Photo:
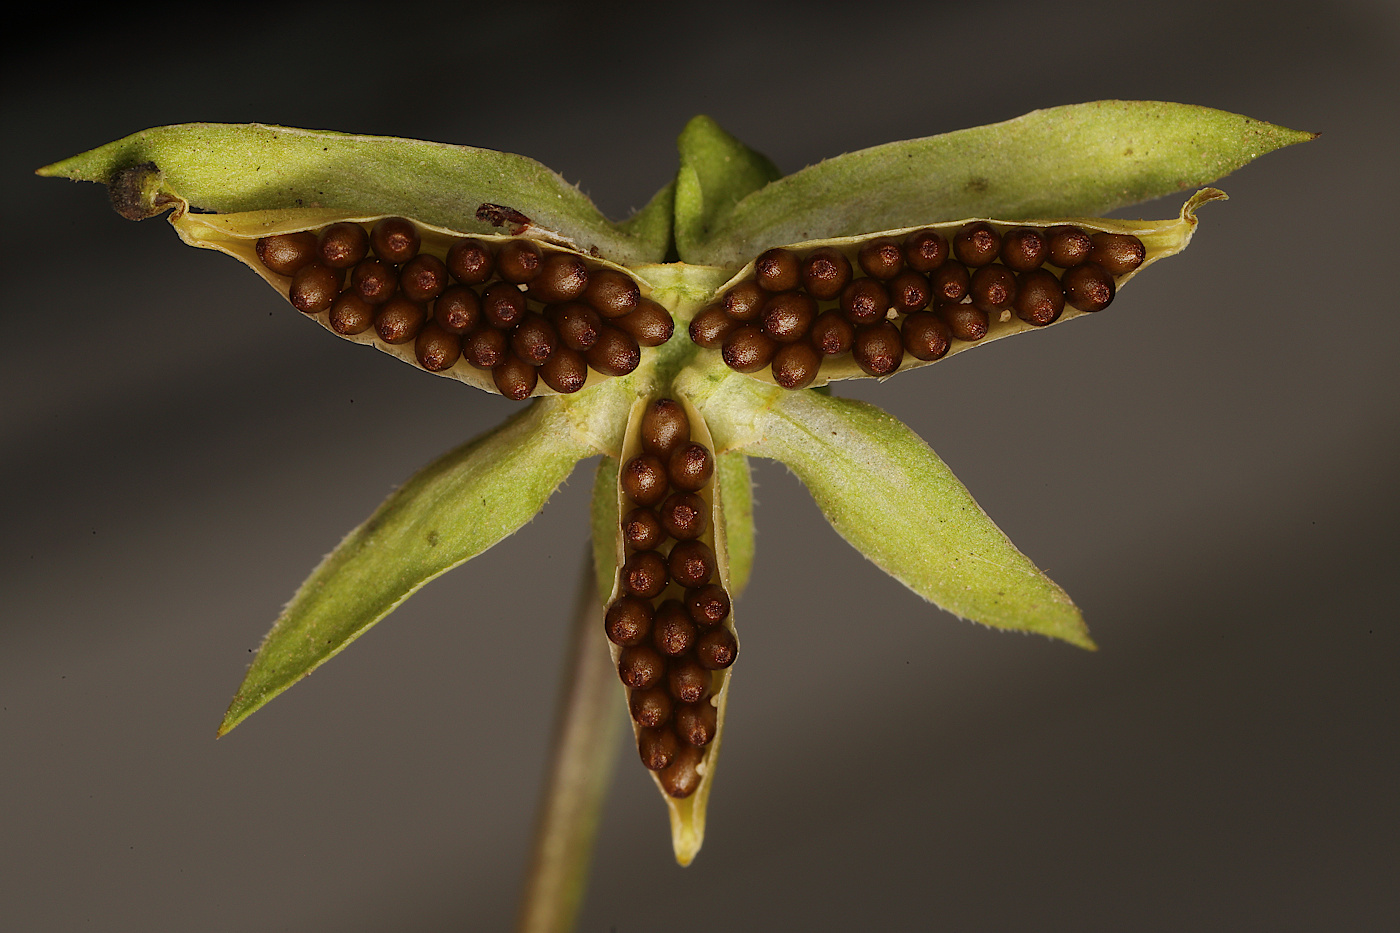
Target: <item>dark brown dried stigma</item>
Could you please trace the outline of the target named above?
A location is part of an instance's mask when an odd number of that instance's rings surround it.
[[[986,222],[976,221],[964,225],[954,237],[952,247],[954,256],[965,265],[971,267],[979,267],[992,262],[998,257],[1001,244],[1001,236]]]
[[[904,349],[901,335],[898,328],[888,321],[857,327],[852,351],[854,360],[866,374],[877,377],[890,375],[898,369],[902,361]]]
[[[901,333],[905,350],[912,356],[922,361],[937,360],[946,354],[951,336],[949,328],[936,314],[924,310],[910,315],[902,322]]]
[[[727,668],[733,664],[737,657],[738,647],[737,640],[731,631],[723,626],[717,626],[703,633],[696,642],[695,657],[700,665],[709,670],[717,670]]]
[[[727,618],[731,609],[731,600],[724,588],[716,583],[710,583],[698,588],[687,590],[685,602],[692,619],[701,627],[712,627],[721,623]]]
[[[621,485],[624,492],[636,503],[643,506],[653,506],[664,498],[668,489],[668,478],[665,464],[657,456],[645,453],[634,457],[625,464],[621,473]]]
[[[616,270],[604,269],[593,272],[590,276],[582,298],[601,315],[610,318],[620,317],[635,310],[640,300],[640,293],[636,282],[628,276]]]
[[[535,367],[515,354],[508,351],[502,361],[493,367],[491,371],[494,384],[503,396],[518,401],[525,399],[534,392],[538,384],[538,373]]]
[[[461,335],[473,329],[481,319],[481,305],[479,297],[471,288],[462,285],[448,287],[434,303],[434,319],[442,328],[450,333]]]
[[[329,225],[323,232],[319,242],[319,252],[323,263],[332,268],[343,269],[352,267],[368,255],[369,237],[361,225],[348,222],[340,222]]]
[[[376,223],[370,235],[370,242],[375,255],[385,263],[402,264],[416,256],[420,247],[421,239],[416,228],[411,221],[402,217],[388,217]]]
[[[597,341],[585,351],[586,360],[591,368],[605,375],[618,376],[625,375],[635,370],[640,362],[640,348],[636,340],[630,335],[614,327],[601,325]]]
[[[627,594],[646,599],[653,599],[663,591],[669,581],[666,559],[654,550],[638,552],[629,557],[621,569],[623,588]]]
[[[672,452],[667,465],[667,473],[672,486],[684,492],[696,492],[706,485],[713,474],[714,460],[710,451],[700,443],[691,442],[680,445]]]
[[[1058,279],[1047,270],[1037,269],[1020,276],[1014,304],[1017,315],[1020,319],[1036,326],[1044,326],[1054,322],[1061,315],[1065,300],[1064,292]]]
[[[633,719],[641,726],[654,728],[663,725],[671,718],[674,702],[669,693],[664,687],[655,687],[645,690],[631,690],[629,698],[629,711]]]
[[[903,252],[899,244],[892,239],[882,237],[864,244],[859,250],[858,261],[861,268],[869,276],[884,281],[891,279],[903,271],[905,263]]]
[[[804,288],[815,298],[821,300],[828,300],[836,298],[851,280],[852,270],[849,260],[839,251],[830,247],[821,247],[811,253],[801,265],[801,281]]]
[[[556,348],[546,362],[539,367],[539,378],[555,391],[564,394],[570,394],[581,390],[586,383],[588,375],[588,366],[583,354],[566,346],[561,346]]]
[[[640,346],[653,347],[660,346],[669,341],[674,332],[674,321],[668,312],[659,303],[646,299],[640,299],[637,308],[624,316],[614,319],[614,324],[632,336]]]
[[[542,258],[539,248],[533,243],[527,240],[511,240],[502,245],[496,256],[496,270],[500,277],[507,282],[515,284],[527,283],[539,273],[542,262]]]
[[[1145,249],[1141,240],[1134,235],[1099,232],[1091,236],[1092,247],[1088,257],[1089,261],[1095,262],[1112,276],[1119,277],[1127,274],[1138,268],[1145,259]]]
[[[803,340],[781,346],[772,358],[771,371],[774,381],[783,388],[793,390],[804,388],[812,383],[820,372],[821,356],[811,343]],[[838,317],[849,329],[851,325]]]
[[[687,413],[681,403],[669,398],[660,398],[651,402],[644,410],[640,425],[640,440],[643,450],[667,461],[673,451],[689,440],[691,429]]]
[[[390,344],[402,344],[413,340],[427,319],[426,309],[421,305],[402,297],[394,297],[379,308],[375,318],[375,328],[381,340]]]
[[[671,764],[659,773],[658,777],[666,794],[673,798],[682,799],[694,794],[702,780],[697,767],[703,760],[705,753],[704,749],[684,743],[680,748]]]
[[[420,254],[406,263],[400,271],[399,287],[407,298],[414,301],[429,301],[437,297],[446,288],[448,281],[447,269],[441,260],[430,254]]]
[[[637,507],[625,515],[620,523],[625,545],[632,550],[651,550],[657,548],[666,537],[666,532],[657,513],[652,509],[644,507]]]
[[[260,238],[255,245],[255,252],[260,262],[271,271],[280,275],[291,276],[301,269],[316,261],[319,254],[316,235],[310,232],[299,232]]]
[[[628,647],[641,644],[648,639],[654,616],[650,602],[636,597],[624,596],[612,602],[605,615],[605,631],[610,641],[622,647]]]
[[[453,278],[465,285],[481,284],[491,278],[494,271],[494,262],[489,246],[475,239],[463,239],[454,243],[447,253],[446,265]]]
[[[666,498],[657,514],[666,533],[678,540],[690,540],[700,537],[708,529],[709,511],[703,499],[693,493],[674,493]]]
[[[461,342],[458,336],[447,331],[434,321],[429,320],[419,333],[415,342],[415,355],[419,363],[426,369],[433,372],[441,372],[451,368],[461,356]]]
[[[528,290],[531,297],[543,303],[552,303],[575,300],[583,295],[588,283],[588,270],[580,257],[566,253],[553,253],[542,259],[538,273],[529,280]]]
[[[618,670],[622,681],[634,689],[647,689],[661,684],[666,676],[667,666],[666,660],[647,643],[624,648],[619,659]]]
[[[304,266],[295,273],[289,291],[289,300],[298,310],[309,314],[318,313],[329,308],[338,296],[344,277],[342,272],[317,263]]]
[[[769,292],[783,292],[797,288],[799,278],[799,262],[795,254],[789,250],[781,248],[773,248],[762,253],[755,262],[755,280],[760,287]]]
[[[671,578],[683,587],[690,588],[700,586],[710,581],[717,571],[716,559],[713,550],[703,542],[698,540],[679,541],[671,550],[667,563]]]
[[[1068,303],[1078,310],[1084,312],[1092,312],[1101,310],[1110,304],[1115,294],[1115,284],[1113,278],[1103,269],[1094,262],[1085,262],[1066,271],[1061,280]]]
[[[693,704],[681,704],[674,709],[675,719],[675,729],[679,736],[691,745],[699,747],[707,745],[712,741],[717,730],[717,710],[711,702],[703,700]]]
[[[640,730],[638,738],[638,751],[644,766],[653,771],[661,771],[671,764],[679,750],[680,744],[678,738],[672,730],[665,728],[644,727]]]
[[[351,276],[351,284],[355,291],[368,303],[378,305],[388,301],[397,291],[398,275],[393,267],[377,259],[364,259],[354,267]]]

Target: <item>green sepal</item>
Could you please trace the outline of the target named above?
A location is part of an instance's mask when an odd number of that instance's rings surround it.
[[[756,190],[716,222],[703,240],[679,241],[685,261],[737,268],[771,246],[975,217],[994,217],[1010,221],[1033,217],[1098,216],[1122,206],[1207,184],[1278,148],[1315,138],[1315,134],[1297,131],[1211,108],[1153,101],[1102,101],[1040,110],[1009,121],[924,138],[891,143],[828,159]]]
[[[675,236],[677,251],[682,261],[695,262],[714,230],[722,227],[726,218],[742,199],[779,178],[782,174],[767,157],[749,148],[725,131],[711,118],[700,114],[689,121],[678,138],[680,165],[676,179]]]
[[[200,210],[223,213],[322,207],[363,215],[397,214],[464,233],[503,232],[475,216],[483,202],[508,207],[528,217],[535,226],[568,237],[581,249],[620,263],[662,260],[669,246],[669,225],[657,221],[658,214],[669,214],[666,188],[639,223],[618,225],[609,221],[583,193],[541,163],[523,156],[483,149],[407,139],[355,135],[255,124],[192,123],[148,129],[39,170],[39,174],[112,184],[115,206],[130,218],[159,212],[170,198],[181,200]]]
[[[762,438],[744,453],[779,460],[800,478],[835,529],[870,560],[918,594],[959,616],[991,626],[1035,632],[1093,649],[1080,612],[1065,593],[1011,544],[932,449],[898,419],[866,403],[802,391],[786,393],[756,420]]]
[[[547,398],[533,404],[498,427],[428,465],[395,492],[323,561],[293,598],[263,642],[220,727],[220,736],[347,646],[431,579],[483,552],[531,520],[580,459],[596,452],[574,432],[563,401]]]

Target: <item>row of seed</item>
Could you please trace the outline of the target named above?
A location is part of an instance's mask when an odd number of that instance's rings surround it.
[[[490,372],[501,394],[517,400],[530,396],[541,381],[558,393],[574,393],[584,386],[590,369],[606,375],[625,375],[638,367],[641,346],[658,346],[670,339],[674,325],[666,309],[642,296],[632,278],[566,251],[546,252],[529,239],[508,240],[497,247],[473,238],[457,239],[442,257],[421,251],[421,237],[413,223],[403,217],[381,219],[369,230],[351,221],[331,224],[318,234],[310,231],[267,237],[256,242],[257,257],[269,271],[292,278],[288,298],[297,309],[309,314],[327,313],[328,326],[344,336],[358,335],[372,329],[385,344],[414,343],[417,361],[426,369],[440,373],[461,361]]]
[[[731,608],[730,598],[718,579],[715,553],[701,539],[709,529],[709,510],[700,492],[713,480],[714,458],[705,446],[692,440],[689,419],[682,405],[671,399],[658,399],[648,405],[640,425],[641,452],[624,463],[619,481],[632,507],[621,519],[627,556],[620,572],[621,592],[605,611],[606,636],[621,649],[617,670],[629,693],[629,710],[638,727],[638,750],[645,767],[657,773],[666,794],[680,799],[693,793],[701,780],[697,769],[717,731],[717,710],[712,701],[713,672],[730,667],[737,655],[737,639],[725,623]]]
[[[925,362],[945,356],[953,339],[974,342],[986,336],[992,317],[1012,312],[1035,327],[1054,323],[1067,303],[1081,311],[1100,311],[1114,299],[1116,279],[1136,269],[1146,257],[1142,241],[1131,235],[1088,232],[1076,226],[1018,227],[1001,234],[986,221],[965,224],[950,242],[934,229],[917,230],[901,242],[883,237],[864,244],[857,255],[858,275],[844,252],[827,246],[802,255],[785,248],[770,249],[756,259],[753,277],[730,288],[720,301],[700,311],[690,323],[690,337],[699,346],[721,350],[725,364],[742,373],[756,373],[768,368],[779,386],[796,389],[813,383],[824,359],[849,353],[866,374],[883,377],[898,370],[906,354]]]

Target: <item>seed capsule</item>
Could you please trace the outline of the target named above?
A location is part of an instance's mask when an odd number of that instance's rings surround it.
[[[495,265],[497,274],[506,282],[514,284],[527,283],[539,274],[542,258],[539,248],[534,244],[526,240],[512,240],[503,244],[496,256]]]
[[[437,324],[449,333],[460,335],[468,332],[476,327],[481,318],[481,306],[479,296],[471,289],[462,285],[448,287],[434,303],[433,317]]]
[[[954,256],[963,264],[970,267],[979,267],[992,262],[998,257],[1002,239],[991,226],[984,222],[978,221],[965,224],[954,237],[952,246]]]
[[[523,319],[527,310],[526,297],[513,285],[501,281],[487,287],[481,298],[482,313],[486,321],[494,327],[505,329],[512,328]]]
[[[666,498],[659,510],[659,518],[666,533],[678,540],[689,540],[699,538],[708,529],[709,513],[702,498],[692,493],[676,493]]]
[[[621,525],[624,541],[630,550],[651,550],[657,548],[666,537],[666,532],[656,512],[649,508],[639,507],[632,510],[622,519]]]
[[[942,266],[947,259],[949,250],[947,240],[934,230],[921,230],[909,235],[904,244],[904,254],[909,267],[914,271],[924,274],[929,273]]]
[[[428,321],[418,335],[415,342],[415,355],[419,363],[426,369],[433,372],[441,372],[451,368],[461,356],[461,345],[460,338],[444,329],[434,321]]]
[[[762,289],[771,292],[785,292],[796,288],[799,280],[799,265],[796,255],[789,250],[778,248],[766,250],[755,262],[755,280]]]
[[[411,221],[401,217],[391,217],[380,220],[374,227],[370,235],[370,243],[376,257],[388,264],[404,264],[417,255],[421,242],[420,235]]]
[[[1016,291],[1016,280],[1014,274],[1005,266],[995,263],[978,268],[972,277],[970,291],[974,306],[987,313],[996,313],[1009,307],[1014,299]]]
[[[636,309],[640,301],[640,293],[636,282],[626,275],[615,270],[603,269],[590,274],[582,299],[604,317],[611,318],[623,317]]]
[[[368,255],[369,245],[369,238],[363,227],[356,223],[338,222],[327,227],[321,236],[318,248],[322,263],[334,269],[346,269],[354,266]]]
[[[690,339],[697,345],[707,349],[720,349],[728,335],[740,324],[725,312],[722,305],[712,305],[697,313],[690,323],[689,332]]]
[[[765,334],[782,343],[791,343],[805,337],[817,315],[816,301],[809,295],[795,290],[773,295],[765,305],[762,315],[762,329]]]
[[[464,285],[475,285],[483,283],[492,277],[494,270],[494,262],[490,249],[483,243],[474,239],[459,240],[448,250],[446,262],[447,269],[455,280]]]
[[[679,749],[679,742],[674,732],[664,728],[643,728],[640,732],[638,740],[639,753],[644,766],[653,771],[660,771],[670,765]]]
[[[430,254],[421,254],[406,263],[400,273],[399,286],[405,296],[411,300],[425,302],[435,299],[446,288],[448,281],[447,269],[441,260]]]
[[[682,799],[690,796],[698,789],[701,779],[697,766],[703,761],[705,751],[701,748],[686,744],[681,746],[671,764],[666,768],[658,773],[658,777],[666,794],[673,798]]]
[[[516,355],[526,362],[537,367],[545,363],[554,352],[558,344],[558,337],[551,324],[540,314],[532,312],[526,314],[511,332],[511,348]]]
[[[335,332],[347,336],[357,335],[369,329],[374,323],[374,307],[353,291],[344,291],[337,297],[328,314],[328,323]]]
[[[557,348],[539,368],[538,373],[541,380],[553,390],[562,394],[570,394],[581,390],[587,381],[588,367],[583,354],[570,348],[561,346]]]
[[[902,362],[904,349],[899,329],[889,321],[857,327],[852,351],[854,359],[863,371],[872,376],[886,376],[896,371]]]
[[[667,662],[649,645],[643,644],[624,648],[619,659],[618,669],[620,678],[630,687],[641,690],[649,689],[663,683],[667,673]]]
[[[912,356],[922,361],[937,360],[946,354],[950,344],[951,334],[946,324],[935,314],[924,310],[910,315],[902,322],[901,333],[905,350]]]
[[[700,627],[712,627],[718,625],[728,616],[731,609],[731,602],[728,593],[717,583],[710,583],[700,587],[687,590],[685,602],[692,619]]]
[[[823,247],[814,251],[801,265],[801,279],[802,287],[815,298],[821,300],[828,300],[836,298],[851,280],[852,270],[849,260],[838,250],[828,247]]]
[[[814,348],[822,355],[833,356],[849,351],[854,341],[854,327],[838,309],[830,309],[821,313],[814,322],[809,337]]]
[[[1003,265],[1017,272],[1027,272],[1039,268],[1047,257],[1048,249],[1045,239],[1038,231],[1028,227],[1019,227],[1008,232],[1003,238],[999,255]]]
[[[697,703],[707,695],[711,682],[711,674],[692,657],[685,657],[672,662],[666,674],[669,689],[673,698],[683,703]]]
[[[1099,232],[1091,236],[1091,249],[1087,260],[1097,264],[1110,275],[1116,277],[1125,275],[1139,267],[1145,259],[1145,248],[1140,239],[1133,235]]]
[[[665,600],[656,612],[652,633],[652,644],[663,656],[678,657],[687,653],[695,643],[698,635],[696,626],[682,603],[678,599]]]
[[[578,302],[567,302],[549,305],[545,311],[546,318],[553,324],[563,345],[575,351],[586,351],[596,343],[602,328],[602,321],[598,312],[588,305]]]
[[[767,295],[755,282],[747,281],[738,284],[727,291],[722,301],[725,312],[735,321],[748,322],[755,320],[760,314]]]
[[[260,262],[271,271],[279,275],[290,276],[317,260],[319,251],[315,234],[307,231],[261,238],[255,243],[255,252]]]
[[[1073,307],[1082,312],[1092,312],[1101,310],[1110,304],[1115,294],[1115,284],[1113,278],[1103,269],[1094,262],[1085,262],[1065,272],[1061,280],[1067,300]]]
[[[965,341],[974,342],[986,336],[989,324],[987,313],[969,304],[943,305],[937,313],[948,327],[953,337]]]
[[[585,351],[585,358],[591,368],[605,375],[617,376],[626,375],[636,369],[640,362],[640,348],[636,340],[628,334],[614,327],[602,325],[596,342]]]
[[[775,354],[771,366],[771,371],[774,381],[783,388],[793,390],[804,388],[812,383],[820,372],[821,356],[811,343],[803,341],[783,345]]]
[[[375,318],[375,328],[381,340],[389,344],[399,344],[406,343],[414,339],[426,320],[427,315],[424,307],[403,297],[394,297],[380,307]]]
[[[717,730],[717,710],[711,703],[703,700],[693,704],[682,704],[674,708],[675,722],[675,730],[681,739],[696,747],[708,745],[712,741]]]
[[[727,668],[733,664],[737,657],[738,645],[733,633],[723,626],[716,626],[703,633],[696,643],[695,656],[698,663],[705,669],[716,670]]]
[[[672,486],[684,492],[696,492],[705,486],[713,475],[714,461],[710,452],[704,445],[692,442],[680,445],[672,452],[667,465],[667,474]]]
[[[882,283],[870,278],[853,280],[842,292],[839,303],[840,310],[853,325],[871,324],[884,319],[891,304],[888,291]]]
[[[508,352],[508,339],[504,332],[484,323],[462,338],[463,348],[463,356],[471,366],[481,369],[491,369],[504,361]]]
[[[398,286],[398,274],[392,267],[377,259],[364,259],[354,267],[351,276],[352,288],[368,303],[374,305],[382,304],[394,296]]]
[[[709,546],[698,540],[679,541],[672,549],[667,562],[671,578],[683,587],[692,588],[705,584],[715,575],[717,568],[715,554]]]
[[[888,284],[892,307],[898,314],[906,314],[926,309],[932,297],[929,281],[924,275],[911,270],[907,270],[895,276]]]
[[[1078,265],[1088,259],[1092,244],[1090,237],[1085,231],[1075,225],[1059,225],[1050,227],[1047,231],[1047,262],[1062,269],[1068,269]]]
[[[1017,316],[1028,323],[1038,326],[1044,326],[1056,321],[1063,310],[1065,298],[1060,282],[1049,272],[1042,268],[1020,275],[1014,305]]]
[[[669,341],[674,332],[674,322],[669,313],[659,304],[648,299],[640,299],[637,308],[627,315],[614,319],[616,326],[631,335],[640,346],[653,347],[660,346]]]
[[[890,238],[880,238],[862,245],[858,255],[858,262],[864,272],[871,277],[884,281],[891,279],[903,271],[905,263],[903,252],[899,244]]]
[[[654,506],[665,497],[668,487],[668,479],[666,467],[657,455],[643,454],[632,458],[624,465],[621,475],[621,487],[633,501],[642,506]]]
[[[314,263],[304,266],[295,273],[289,291],[289,299],[292,305],[302,312],[310,314],[318,313],[329,308],[339,294],[343,278],[343,273],[320,264]]]
[[[612,602],[605,615],[605,631],[610,641],[622,647],[629,647],[639,645],[646,641],[649,637],[654,617],[651,605],[648,601],[630,596],[624,596]]]
[[[730,368],[742,373],[754,373],[766,368],[770,363],[779,346],[777,342],[762,332],[760,327],[753,325],[745,325],[734,330],[724,341],[721,351],[723,360]]]
[[[689,419],[684,407],[673,399],[659,398],[650,403],[643,414],[640,425],[640,440],[643,451],[668,461],[672,453],[689,439],[691,431]]]
[[[497,388],[503,396],[518,401],[528,398],[536,389],[538,382],[538,373],[534,366],[513,353],[507,352],[503,360],[492,368],[492,378]]]
[[[645,690],[632,690],[629,697],[629,713],[640,726],[654,728],[664,725],[672,716],[674,703],[668,691],[662,687],[655,687]]]

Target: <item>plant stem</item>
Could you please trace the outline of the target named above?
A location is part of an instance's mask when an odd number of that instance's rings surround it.
[[[540,806],[529,872],[522,896],[516,928],[519,933],[566,933],[572,929],[583,899],[602,803],[610,781],[622,720],[617,705],[620,695],[615,671],[602,637],[602,609],[590,555],[585,561],[582,586],[575,607],[575,622],[567,655],[551,762]]]

